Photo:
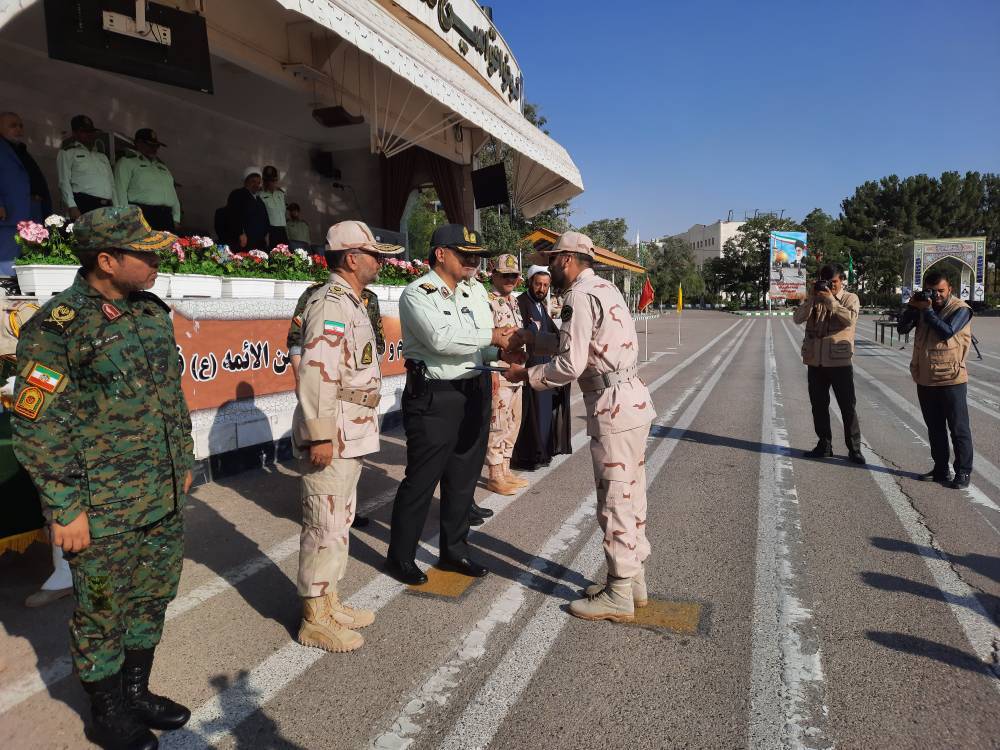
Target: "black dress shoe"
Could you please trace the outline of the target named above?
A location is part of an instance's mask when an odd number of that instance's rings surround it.
[[[963,489],[969,487],[970,483],[970,473],[956,473],[953,480],[946,486],[952,489]]]
[[[443,557],[439,559],[437,566],[440,570],[453,571],[471,577],[485,577],[489,572],[487,568],[474,562],[470,558],[466,557],[455,559],[449,559]]]
[[[485,521],[485,519],[481,517],[474,514],[470,513],[469,520],[469,525],[472,527],[477,527],[483,525]]]
[[[860,450],[853,450],[849,451],[848,458],[849,461],[855,464],[862,465],[866,465],[866,460],[864,456]]]
[[[383,567],[384,571],[397,580],[408,585],[420,585],[426,583],[428,579],[425,573],[412,561],[402,562],[387,558]]]
[[[811,458],[828,458],[833,456],[832,447],[831,443],[821,439],[812,450],[803,452],[804,457]]]
[[[364,528],[368,526],[371,520],[366,516],[365,516],[356,513],[351,525],[351,528]]]
[[[472,516],[474,516],[485,519],[493,516],[495,512],[491,509],[482,507],[474,503],[471,505],[470,512]]]
[[[952,477],[948,469],[942,471],[934,469],[926,473],[922,474],[917,477],[918,481],[931,482],[937,482],[943,484],[951,483]]]

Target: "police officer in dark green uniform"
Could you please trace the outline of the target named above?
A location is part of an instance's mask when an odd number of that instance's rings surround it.
[[[108,207],[85,213],[73,226],[82,268],[72,286],[52,298],[22,329],[17,351],[20,370],[16,381],[13,425],[15,454],[37,485],[55,545],[62,547],[71,568],[77,604],[70,623],[71,651],[75,668],[91,700],[93,722],[86,728],[88,739],[105,748],[149,749],[158,746],[151,729],[178,729],[190,719],[189,709],[147,690],[154,652],[160,639],[167,605],[175,596],[183,562],[183,503],[191,482],[193,455],[190,417],[181,388],[179,361],[168,307],[147,289],[155,282],[159,250],[175,241],[174,235],[151,230],[138,207]]]

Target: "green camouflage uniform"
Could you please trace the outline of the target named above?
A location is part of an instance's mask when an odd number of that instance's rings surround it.
[[[289,355],[302,355],[302,315],[311,295],[325,283],[317,283],[307,288],[300,297],[295,308],[286,341]],[[362,301],[366,308],[375,334],[377,351],[380,357],[384,354],[386,347],[383,326],[377,294],[369,289],[363,289],[361,297]]]
[[[72,571],[77,604],[70,624],[72,656],[81,679],[91,683],[119,672],[125,650],[152,649],[160,640],[167,603],[175,596],[183,559],[183,483],[193,464],[191,422],[180,383],[180,368],[169,310],[159,298],[148,292],[133,292],[127,299],[106,300],[79,274],[70,288],[54,296],[22,329],[17,350],[19,368],[13,422],[15,454],[37,485],[48,520],[64,526],[86,511],[92,543],[84,551],[66,555]],[[145,233],[162,239],[171,235],[150,233],[137,207],[98,209],[77,222],[78,240],[142,252],[147,246],[128,239]],[[136,216],[146,230],[134,227]]]

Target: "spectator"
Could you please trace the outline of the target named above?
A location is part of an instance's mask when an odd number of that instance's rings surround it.
[[[90,118],[85,115],[77,115],[71,119],[72,136],[64,144],[57,156],[57,167],[60,191],[63,203],[67,207],[71,219],[75,221],[83,213],[99,208],[117,204],[113,171],[107,156],[100,150],[95,149],[98,131]]]
[[[257,167],[248,167],[245,172],[243,187],[231,191],[227,203],[232,236],[225,241],[231,248],[268,250],[268,211],[259,194],[262,186],[261,170]]]
[[[116,201],[118,206],[135,205],[141,208],[143,216],[154,230],[173,232],[181,217],[180,203],[176,193],[173,175],[158,155],[158,149],[167,145],[158,140],[157,134],[151,128],[140,128],[134,135],[134,153],[118,160],[114,167]]]
[[[305,246],[309,246],[311,243],[310,231],[308,223],[300,219],[300,208],[299,203],[293,203],[287,205],[287,214],[288,216],[286,224],[287,235],[289,243],[300,243]]]
[[[286,196],[285,191],[279,184],[279,172],[274,166],[265,166],[262,174],[263,182],[263,189],[260,193],[260,197],[267,210],[268,218],[268,235],[269,249],[279,244],[288,244],[288,238],[286,227]]]
[[[49,192],[44,176],[23,142],[24,124],[20,116],[13,112],[1,112],[0,117],[0,275],[11,275],[13,271],[13,261],[17,254],[17,246],[14,240],[18,222],[26,220],[42,221],[51,211],[51,202]]]

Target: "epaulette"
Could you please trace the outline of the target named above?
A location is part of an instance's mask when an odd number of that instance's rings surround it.
[[[492,303],[492,301],[496,301],[499,297],[499,295],[495,292],[492,291],[488,293],[488,298]]]
[[[437,291],[438,288],[432,283],[427,282],[419,285],[419,288],[425,291],[426,294],[431,294]]]
[[[61,335],[65,333],[77,317],[77,310],[74,308],[64,303],[59,303],[46,310],[43,308],[39,314],[40,325],[44,329]],[[41,316],[47,312],[44,318]]]
[[[136,300],[153,302],[160,306],[165,312],[169,313],[171,312],[171,308],[164,300],[154,293],[144,290],[133,292],[132,298]]]
[[[71,139],[63,144],[61,150],[69,150],[73,148],[79,147],[83,147],[83,144],[76,140]]]
[[[337,298],[341,297],[347,290],[342,286],[338,284],[331,284],[329,290],[328,288],[327,296]]]

